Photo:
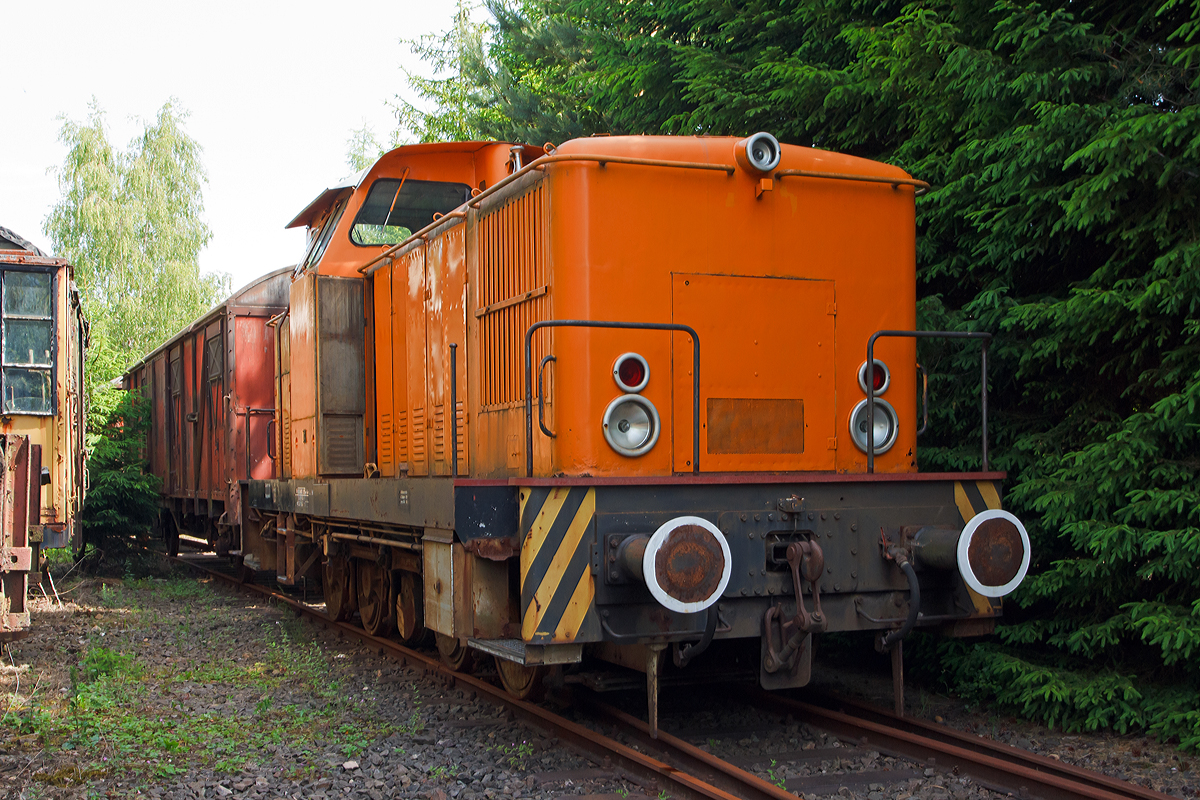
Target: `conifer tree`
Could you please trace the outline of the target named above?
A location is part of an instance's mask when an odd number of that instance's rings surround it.
[[[1066,727],[1144,729],[1200,747],[1200,511],[1200,0],[1156,0],[1152,3],[997,0],[911,4],[854,0],[757,0],[736,4],[691,0],[615,4],[596,0],[494,0],[489,56],[465,76],[478,90],[464,95],[466,113],[477,96],[503,112],[485,129],[496,138],[558,141],[580,134],[744,134],[766,129],[789,143],[835,150],[897,164],[935,187],[918,201],[920,320],[925,329],[989,330],[995,334],[990,385],[993,463],[1009,472],[1007,505],[1028,521],[1036,547],[1033,574],[1012,600],[998,638],[980,645],[944,642],[933,659],[946,682],[1016,710]],[[976,350],[929,346],[921,358],[932,371],[933,435],[922,442],[921,468],[957,470],[978,467],[976,389],[958,378],[976,369]]]

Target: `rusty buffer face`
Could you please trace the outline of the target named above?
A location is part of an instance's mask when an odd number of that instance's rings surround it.
[[[987,586],[1003,586],[1015,577],[1021,566],[1024,553],[1021,537],[1016,527],[1010,521],[1000,518],[996,518],[981,523],[972,537],[968,550],[968,559],[974,573]]]
[[[659,584],[667,594],[684,603],[701,602],[712,596],[718,589],[725,566],[725,558],[720,544],[708,530],[696,525],[681,525],[673,531],[655,555],[655,574]]]

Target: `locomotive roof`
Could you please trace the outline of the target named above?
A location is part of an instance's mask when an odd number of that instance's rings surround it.
[[[288,266],[265,274],[251,281],[200,317],[186,325],[166,341],[126,369],[123,374],[126,375],[147,363],[182,337],[206,325],[226,310],[229,306],[246,307],[286,307],[288,302],[288,291],[291,283],[290,276],[294,267]]]
[[[459,153],[475,153],[485,148],[500,145],[511,147],[511,143],[492,141],[461,141],[418,144],[401,146],[385,153],[369,167],[325,189],[284,227],[289,229],[309,225],[333,204],[339,194],[347,189],[357,188],[369,174],[376,170],[383,162],[394,160],[399,157]]]

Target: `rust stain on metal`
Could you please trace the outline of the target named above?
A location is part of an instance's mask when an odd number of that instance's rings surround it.
[[[1024,553],[1019,532],[1011,522],[1003,519],[992,519],[982,523],[975,532],[968,549],[968,559],[974,572],[985,585],[994,586],[1001,586],[1012,580],[1016,575],[1020,567]]]
[[[724,568],[724,555],[720,544],[709,531],[697,525],[682,525],[673,531],[655,556],[655,573],[660,586],[671,596],[683,602],[698,602],[711,597],[719,585]]]
[[[499,537],[497,538],[486,538],[469,540],[463,544],[466,551],[482,558],[493,561],[506,561],[517,554],[515,537]]]

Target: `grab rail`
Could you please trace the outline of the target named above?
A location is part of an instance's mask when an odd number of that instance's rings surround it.
[[[700,344],[698,335],[694,329],[687,325],[667,323],[641,323],[583,320],[546,320],[536,322],[527,329],[525,336],[525,377],[524,381],[526,434],[525,441],[527,477],[533,477],[533,451],[532,366],[532,337],[536,331],[543,328],[567,327],[675,331],[687,333],[693,339],[693,448],[692,473],[699,474],[700,437],[699,409],[700,397],[699,382],[700,360]]]
[[[987,351],[993,334],[985,332],[881,330],[875,332],[868,340],[866,364],[869,365],[866,382],[868,399],[867,468],[868,473],[874,473],[875,445],[874,425],[875,417],[875,400],[876,394],[871,376],[874,366],[874,348],[877,340],[886,337],[901,337],[919,339],[941,338],[946,339],[982,339],[981,364],[981,416],[982,438],[982,470],[986,472],[989,468],[987,438]]]

